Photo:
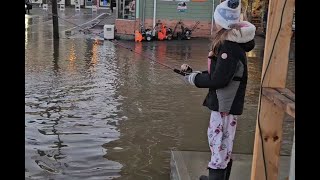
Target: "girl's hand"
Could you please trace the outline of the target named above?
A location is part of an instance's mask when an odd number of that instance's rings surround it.
[[[181,71],[183,72],[190,71],[188,70],[193,69],[187,64],[182,64],[181,67]]]

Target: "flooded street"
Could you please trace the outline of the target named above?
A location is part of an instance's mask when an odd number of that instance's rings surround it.
[[[170,166],[170,150],[209,151],[206,134],[210,113],[208,109],[201,105],[208,90],[186,85],[180,76],[171,70],[107,41],[96,40],[79,36],[70,39],[62,38],[58,41],[52,41],[52,26],[48,26],[48,19],[43,15],[28,23],[25,41],[25,179],[53,179],[57,180],[70,179],[100,180],[105,179],[138,180],[150,179],[155,180],[169,180]],[[189,41],[151,42],[136,43],[129,41],[120,41],[125,45],[131,47],[136,51],[146,54],[162,63],[177,68],[183,63],[187,63],[195,70],[205,70],[207,66],[208,40],[202,39],[194,39]],[[253,152],[254,135],[262,64],[262,50],[265,41],[261,38],[257,38],[256,49],[249,53],[248,67],[249,73],[245,110],[239,121],[234,147],[234,152],[249,154]],[[281,153],[285,155],[290,155],[293,132],[293,121],[286,117],[284,137]],[[294,60],[290,60],[287,87],[294,91],[295,85],[294,81],[295,75]],[[60,32],[74,26],[58,20],[61,25]],[[93,17],[78,21],[83,23]]]

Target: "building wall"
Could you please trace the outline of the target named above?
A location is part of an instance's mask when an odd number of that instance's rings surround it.
[[[191,28],[195,25],[198,20],[200,23],[194,31],[192,36],[197,37],[206,37],[210,36],[211,32],[212,11],[213,7],[213,0],[205,0],[202,2],[195,2],[192,0],[190,2],[186,2],[187,6],[187,12],[178,12],[177,7],[179,2],[175,1],[165,1],[157,0],[156,17],[156,23],[159,19],[162,23],[165,23],[169,27],[174,28],[177,23],[181,18],[186,27]],[[146,5],[145,6],[145,27],[152,28],[153,23],[153,9],[154,7],[153,0],[145,0]],[[215,8],[220,2],[220,0],[214,0]],[[140,12],[143,11],[143,7],[140,7]]]
[[[212,13],[212,4],[213,4],[212,0],[207,0],[203,2],[192,2],[192,0],[189,1],[191,2],[186,2],[187,6],[187,11],[185,12],[178,12],[177,7],[178,2],[176,1],[165,1],[157,0],[157,4],[156,17],[158,19],[167,19],[171,20],[176,19],[188,20],[211,21]],[[147,19],[149,18],[153,18],[153,0],[146,0],[145,18]]]
[[[134,35],[134,31],[136,30],[136,24],[139,24],[139,19],[135,20],[118,19],[116,19],[115,23],[116,31],[117,29],[117,34],[124,35]]]
[[[78,0],[78,3],[81,5],[85,5],[85,0]],[[75,3],[76,5],[75,0],[71,0],[70,3],[71,5],[75,5]]]
[[[211,34],[211,21],[200,21],[199,25],[197,27],[192,33],[192,37],[209,37]],[[161,19],[161,22],[165,24],[166,26],[172,28],[173,30],[179,20],[175,20]],[[196,21],[192,20],[183,20],[185,27],[192,28],[196,23]],[[153,24],[153,19],[146,19],[145,22],[145,27],[147,27],[151,28]],[[178,26],[176,32],[177,32],[181,31]]]
[[[156,23],[159,20],[167,26],[173,29],[176,25],[179,20],[182,20],[186,27],[191,28],[199,21],[200,23],[197,27],[192,34],[193,37],[209,37],[211,33],[212,12],[213,8],[213,0],[205,0],[198,2],[191,0],[188,2],[186,2],[187,6],[187,12],[178,12],[177,8],[179,2],[174,0],[172,1],[167,1],[157,0],[156,17]],[[136,21],[128,20],[123,20],[117,19],[115,24],[117,29],[117,34],[121,34],[134,35],[134,30],[139,29],[139,24],[143,22],[139,20],[144,19],[144,28],[153,28],[153,16],[154,0],[139,0],[137,4],[137,17],[140,17]],[[220,0],[214,0],[215,8],[220,2]],[[145,9],[143,4],[145,3]]]

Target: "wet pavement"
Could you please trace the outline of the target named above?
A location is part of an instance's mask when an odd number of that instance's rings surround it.
[[[25,45],[25,179],[115,179],[151,179],[160,180],[169,179],[170,173],[170,150],[208,151],[206,132],[210,112],[201,105],[208,90],[185,85],[180,76],[174,73],[169,69],[152,62],[139,55],[117,46],[108,41],[93,40],[90,35],[79,34],[71,38],[62,38],[58,41],[52,41],[52,26],[50,26],[50,18],[43,14],[39,14],[27,23]],[[195,39],[188,41],[152,42],[137,43],[126,41],[121,42],[134,49],[173,67],[178,67],[183,63],[188,63],[196,70],[206,70],[207,63],[206,58],[209,41],[204,39]],[[262,51],[264,39],[258,37],[256,49],[249,53],[249,79],[247,91],[245,110],[239,121],[234,147],[234,152],[252,154],[262,63]],[[284,125],[284,139],[281,154],[290,155],[293,129],[293,121],[287,116]],[[97,16],[82,15],[73,15],[71,11],[66,13],[67,18],[77,24],[85,23]],[[294,60],[290,60],[287,86],[294,91]],[[60,21],[60,31],[75,27],[65,22]]]

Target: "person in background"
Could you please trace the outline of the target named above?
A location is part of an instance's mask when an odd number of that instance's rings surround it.
[[[27,14],[25,13],[30,14],[30,9],[32,9],[32,4],[31,0],[25,0],[25,4],[26,6],[25,11],[28,11],[26,12],[24,13]]]
[[[111,13],[113,13],[113,9],[116,5],[116,4],[115,0],[110,0],[110,7]]]

